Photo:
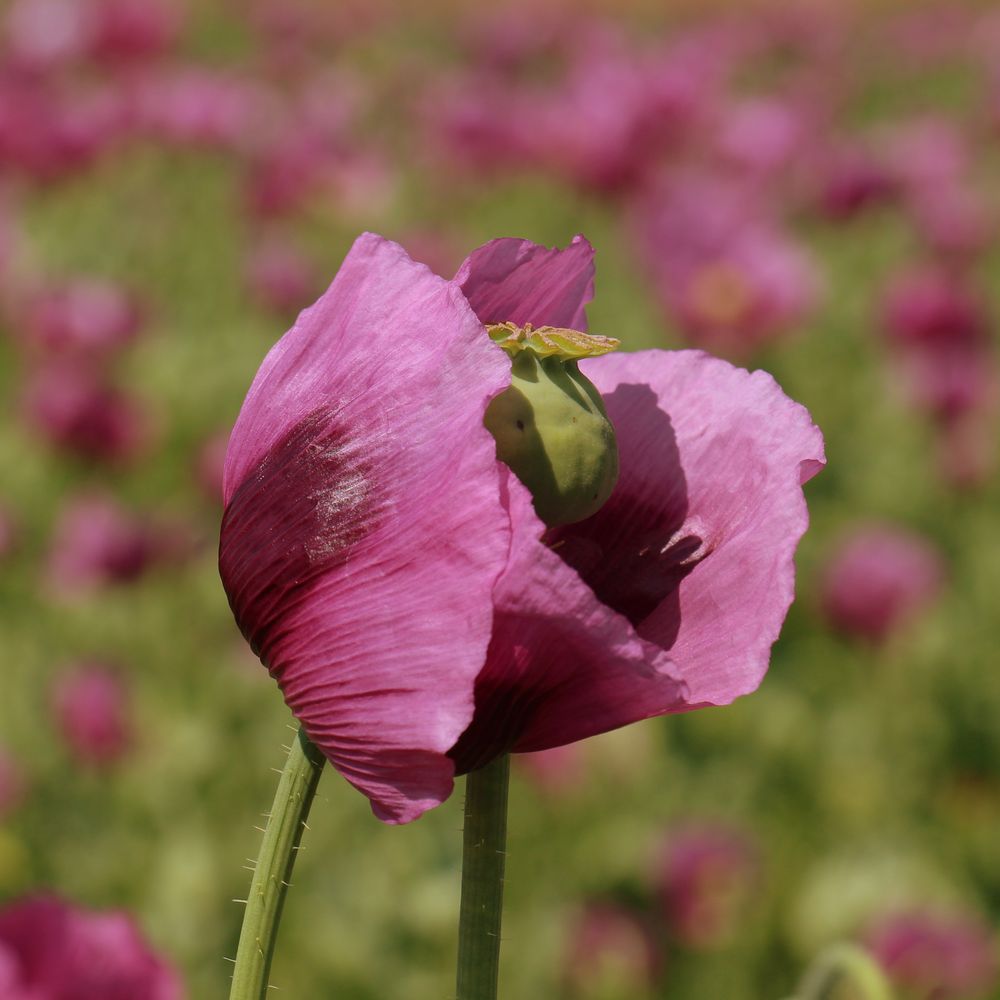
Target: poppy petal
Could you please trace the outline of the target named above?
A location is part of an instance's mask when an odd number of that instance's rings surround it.
[[[483,663],[491,634],[493,586],[507,559],[510,527],[499,493],[494,441],[482,423],[488,401],[509,383],[509,362],[492,343],[455,285],[413,262],[399,246],[367,233],[357,240],[328,291],[271,350],[251,388],[233,433],[227,458],[220,569],[238,624],[280,685],[306,732],[342,774],[371,799],[376,816],[391,822],[407,822],[449,796],[454,766],[445,754],[472,718],[474,680]]]
[[[594,249],[583,236],[577,235],[565,249],[544,247],[526,240],[511,238],[496,239],[475,250],[461,265],[454,279],[483,324],[510,322],[520,326],[530,323],[536,327],[546,325],[587,331],[585,307],[594,295]]]
[[[808,520],[801,485],[824,464],[822,438],[804,408],[788,399],[768,374],[742,370],[698,352],[652,351],[591,359],[580,364],[601,392],[619,441],[621,476],[611,499],[597,514],[581,523],[544,531],[521,484],[512,478],[509,485],[513,533],[511,559],[494,592],[498,614],[486,666],[476,682],[476,717],[452,753],[461,772],[505,750],[534,751],[587,737],[651,716],[729,702],[757,687],[793,594],[793,553]]]
[[[476,768],[502,752],[539,750],[580,740],[650,716],[683,709],[688,697],[668,653],[638,636],[626,618],[600,602],[576,572],[542,539],[546,528],[534,512],[530,494],[511,473],[508,484],[513,535],[509,562],[495,589],[496,619],[487,662],[476,683],[476,717],[453,751],[459,773]]]
[[[794,550],[809,521],[801,486],[825,464],[822,436],[804,407],[790,400],[768,373],[746,371],[697,351],[665,352],[649,351],[585,361],[582,367],[603,394],[622,454],[620,481],[607,505],[590,521],[563,530],[570,550],[574,527],[592,548],[581,571],[602,597],[629,617],[643,638],[669,650],[687,684],[692,704],[724,704],[755,689],[767,669],[769,654],[794,594]]]

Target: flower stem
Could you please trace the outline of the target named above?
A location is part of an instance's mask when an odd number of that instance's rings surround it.
[[[457,976],[457,1000],[495,1000],[497,993],[503,887],[505,862],[509,756],[504,755],[483,768],[469,773],[466,779],[465,817]]]
[[[827,948],[812,964],[799,987],[795,1000],[836,1000],[840,998],[852,998],[856,1000],[892,1000],[892,992],[883,972],[873,957],[857,945],[841,943]]]
[[[273,806],[267,822],[246,905],[229,1000],[262,1000],[267,996],[269,972],[284,901],[300,840],[325,760],[301,728],[292,744],[280,778]]]

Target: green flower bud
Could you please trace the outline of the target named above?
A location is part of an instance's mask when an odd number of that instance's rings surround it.
[[[619,346],[612,338],[591,336],[572,330],[544,327],[534,330],[528,324],[522,329],[509,323],[488,327],[491,337],[512,356],[512,385],[492,401],[485,414],[485,424],[497,442],[497,457],[507,464],[532,494],[537,515],[549,526],[572,523],[590,517],[608,500],[618,477],[618,451],[614,432],[597,389],[578,369],[578,358],[603,354]]]

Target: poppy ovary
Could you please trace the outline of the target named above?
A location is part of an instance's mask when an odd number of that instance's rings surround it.
[[[614,431],[597,388],[578,370],[578,359],[606,354],[620,346],[617,340],[569,329],[502,323],[487,326],[491,338],[511,356],[511,385],[490,402],[483,421],[497,443],[497,457],[507,465],[531,493],[537,515],[550,527],[584,520],[598,511],[609,498],[618,479],[618,450]]]

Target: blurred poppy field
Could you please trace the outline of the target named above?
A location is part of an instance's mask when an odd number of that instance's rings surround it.
[[[904,1000],[1000,998],[1000,616],[1000,366],[1000,15],[985,4],[586,7],[565,2],[420,7],[377,2],[102,0],[11,0],[0,11],[0,727],[0,999],[28,996],[29,954],[45,938],[49,966],[75,962],[46,928],[56,909],[129,915],[112,949],[130,999],[226,996],[251,866],[294,722],[273,682],[239,635],[217,574],[222,465],[229,432],[264,353],[326,287],[359,232],[380,232],[446,278],[476,246],[503,235],[561,247],[582,232],[596,248],[597,286],[588,325],[631,349],[695,347],[772,375],[823,429],[829,466],[805,488],[812,524],[798,551],[796,597],[760,690],[730,706],[655,719],[569,747],[514,757],[500,994],[596,1000],[708,997],[783,1000],[825,946],[849,939],[870,949]],[[462,815],[460,794],[409,826],[379,824],[364,798],[328,768],[296,868],[271,980],[284,996],[432,1000],[453,995]]]

